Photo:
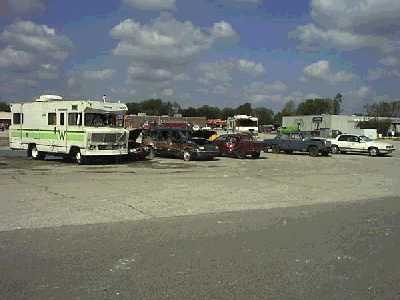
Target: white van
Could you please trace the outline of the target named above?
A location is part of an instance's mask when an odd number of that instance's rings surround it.
[[[80,164],[84,163],[88,157],[99,156],[120,156],[128,154],[128,131],[123,128],[123,116],[126,112],[128,107],[124,104],[82,100],[63,100],[61,96],[49,95],[43,95],[34,102],[11,104],[12,122],[9,133],[10,137],[10,149],[27,150],[27,156],[36,159],[44,159],[46,154],[59,155],[73,159]]]

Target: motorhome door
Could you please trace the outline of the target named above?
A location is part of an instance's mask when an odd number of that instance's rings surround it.
[[[63,152],[67,151],[67,109],[58,109],[57,112],[57,118],[56,133],[57,137],[55,141],[55,147],[57,152]]]

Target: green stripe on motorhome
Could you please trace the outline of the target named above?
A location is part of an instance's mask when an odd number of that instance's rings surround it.
[[[81,131],[68,131],[66,132],[49,130],[19,129],[12,129],[11,132],[11,137],[18,138],[25,138],[41,140],[66,140],[79,142],[83,142],[85,139],[85,132]]]

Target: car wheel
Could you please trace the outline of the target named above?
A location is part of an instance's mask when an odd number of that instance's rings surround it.
[[[254,159],[256,159],[260,158],[261,153],[259,152],[257,153],[251,155],[253,156],[250,156]]]
[[[331,150],[332,154],[339,154],[340,151],[338,146],[336,145],[332,145]]]
[[[329,151],[323,151],[322,154],[322,156],[329,156]]]
[[[82,155],[79,149],[75,152],[74,157],[77,164],[82,165],[86,163],[86,159],[85,156]]]
[[[318,156],[319,152],[317,147],[315,146],[311,146],[309,149],[309,155],[313,157],[314,157]]]
[[[154,159],[155,155],[154,149],[152,148],[150,148],[149,154],[147,156],[148,159],[150,160]]]
[[[36,146],[37,145],[33,145],[30,150],[30,152],[32,159],[37,160],[43,160],[45,158],[45,154],[42,152],[38,151],[38,150]]]
[[[183,160],[186,161],[190,161],[191,159],[191,153],[188,151],[184,151],[183,156]]]
[[[378,149],[373,147],[374,148],[369,148],[368,152],[371,157],[374,157],[378,155],[379,153]]]
[[[273,145],[272,148],[272,152],[277,154],[278,153],[280,152],[280,149],[278,145]]]

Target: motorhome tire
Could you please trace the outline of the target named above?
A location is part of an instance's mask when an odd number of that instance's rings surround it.
[[[85,156],[82,155],[80,149],[76,149],[74,153],[74,158],[77,164],[82,165],[86,163],[86,159]]]
[[[35,160],[43,160],[45,157],[45,153],[42,152],[37,149],[36,145],[31,145],[29,148],[28,153],[28,157],[30,153],[30,156]]]

